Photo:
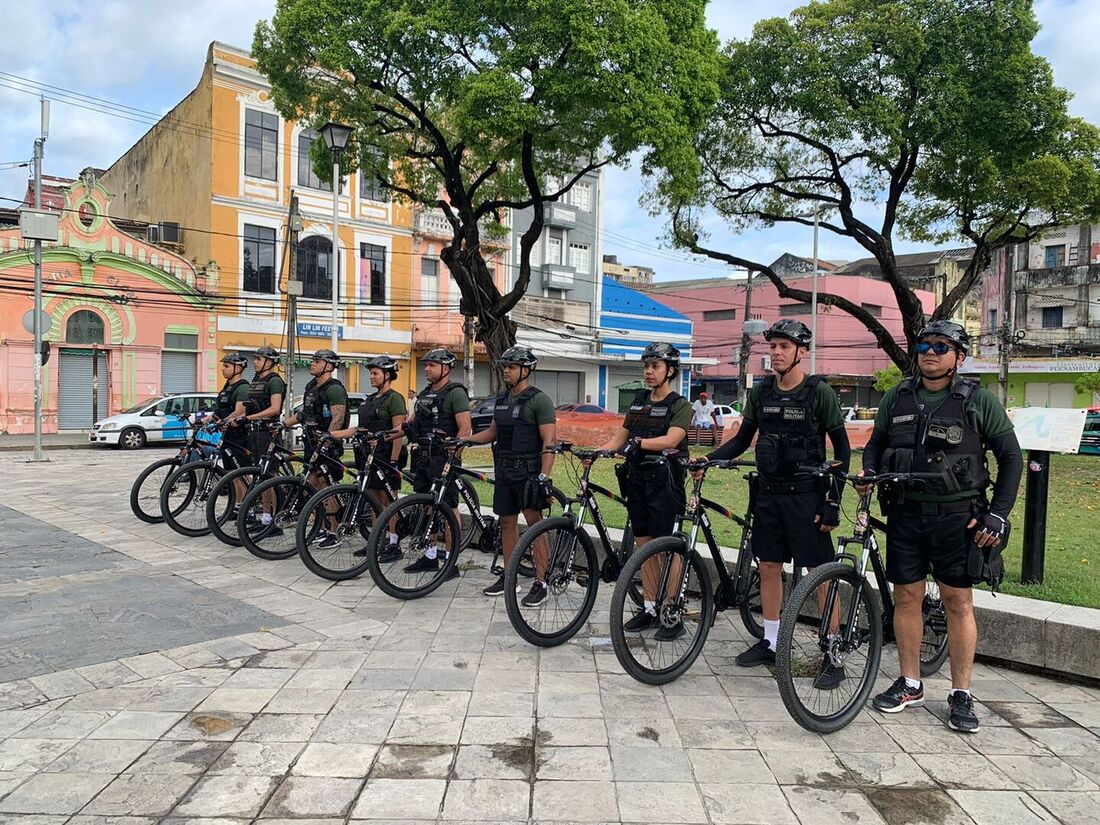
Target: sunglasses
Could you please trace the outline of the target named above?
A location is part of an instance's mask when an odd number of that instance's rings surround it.
[[[950,344],[939,342],[934,343],[926,342],[922,342],[917,345],[917,350],[918,354],[926,354],[930,351],[938,355],[943,355],[954,349]]]

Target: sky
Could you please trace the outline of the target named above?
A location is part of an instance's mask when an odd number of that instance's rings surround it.
[[[75,177],[84,166],[108,167],[148,129],[153,117],[167,112],[197,85],[209,43],[215,40],[248,47],[256,20],[271,16],[275,0],[193,0],[185,4],[163,0],[41,0],[35,3],[4,2],[4,35],[0,46],[0,197],[22,199],[29,169],[5,167],[30,158],[39,127],[39,106],[36,96],[19,91],[18,76],[130,107],[124,116],[53,102],[44,166],[45,174]],[[664,245],[664,220],[650,217],[637,203],[643,185],[636,166],[610,169],[605,177],[603,253],[618,255],[620,262],[652,266],[661,280],[722,276],[729,270],[716,262],[697,261]],[[1095,0],[1036,0],[1036,13],[1043,27],[1034,48],[1051,62],[1057,83],[1073,92],[1072,113],[1100,124],[1100,86],[1093,83],[1096,32],[1100,30],[1100,3]],[[711,238],[713,245],[755,260],[772,261],[784,252],[809,256],[812,250],[812,230],[800,227],[777,227],[734,235],[720,228]],[[750,36],[754,23],[766,16],[785,15],[802,3],[791,0],[710,0],[707,19],[723,41]],[[852,260],[866,255],[855,243],[821,232],[819,254],[824,260]],[[927,248],[899,239],[895,246],[899,253]],[[10,200],[0,200],[0,206],[15,206]]]

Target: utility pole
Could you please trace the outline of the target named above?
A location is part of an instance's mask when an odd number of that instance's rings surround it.
[[[810,368],[810,375],[816,375],[816,351],[818,346],[817,335],[818,274],[819,266],[818,247],[820,216],[820,209],[814,212],[812,289],[811,314],[811,330],[812,336],[810,352],[811,363]]]
[[[297,276],[298,239],[302,226],[297,195],[291,192],[287,229],[289,248],[287,259],[289,274],[287,281],[288,319],[287,362],[286,380],[287,390],[284,403],[288,416],[292,407],[293,389],[293,378],[296,358],[297,318],[297,298],[302,295],[303,285]]]
[[[474,376],[474,318],[468,315],[464,317],[463,331],[464,335],[464,370],[466,381],[467,392],[473,392]]]
[[[745,302],[743,322],[743,331],[740,349],[739,368],[739,384],[738,399],[742,411],[744,410],[747,400],[747,384],[748,367],[751,345],[751,336],[746,326],[751,318],[751,306],[753,279],[754,273],[750,270],[746,281]]]
[[[39,462],[47,460],[42,449],[42,339],[43,333],[41,321],[42,309],[42,240],[34,239],[34,259],[33,362],[34,402],[34,443],[31,461]],[[34,141],[34,168],[35,172],[34,185],[35,209],[42,210],[42,168],[44,152],[44,144],[48,136],[49,126],[49,101],[42,97],[40,101],[41,128],[39,138]],[[93,350],[93,370],[95,365],[95,354]]]
[[[1004,268],[1002,286],[1002,321],[999,331],[999,364],[998,397],[1003,407],[1008,407],[1008,383],[1009,365],[1013,340],[1012,327],[1013,277],[1014,263],[1015,254],[1010,262],[1004,254]]]

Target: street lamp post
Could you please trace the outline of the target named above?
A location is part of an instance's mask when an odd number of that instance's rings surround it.
[[[331,275],[332,308],[331,321],[331,350],[338,353],[338,328],[339,324],[338,303],[340,277],[339,234],[339,203],[341,179],[339,162],[341,154],[347,146],[353,131],[352,127],[329,121],[320,131],[325,142],[332,154],[333,166],[332,186],[333,194],[333,233]]]
[[[817,326],[818,273],[819,266],[818,255],[818,246],[820,211],[815,211],[814,216],[812,280],[811,325],[812,339],[810,375],[816,375]]]

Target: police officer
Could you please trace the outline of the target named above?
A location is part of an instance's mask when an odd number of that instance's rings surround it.
[[[892,582],[895,607],[894,623],[901,675],[891,687],[873,699],[874,708],[887,714],[924,704],[924,692],[919,670],[923,625],[922,608],[929,568],[939,586],[947,616],[952,689],[948,696],[948,727],[959,732],[977,732],[980,726],[969,690],[977,637],[968,560],[975,548],[998,548],[1007,540],[1009,514],[1015,502],[1023,463],[1011,421],[993,394],[955,375],[970,348],[970,336],[960,324],[936,320],[922,329],[917,346],[917,374],[888,391],[881,400],[863,460],[863,472],[943,472],[943,482],[923,483],[919,489],[880,490],[887,519],[887,579]],[[985,497],[990,481],[986,448],[995,454],[998,470],[991,501]]]
[[[247,413],[247,403],[249,391],[249,382],[242,375],[248,363],[247,358],[241,353],[228,353],[221,360],[221,371],[225,382],[215,401],[214,415],[219,421],[229,424],[224,431],[223,442],[228,449],[229,461],[237,465],[237,457],[246,455],[248,448],[248,433],[243,427],[237,426]],[[237,480],[235,484],[237,507],[246,491],[246,486],[242,480]]]
[[[432,436],[447,438],[468,438],[472,433],[469,396],[463,384],[451,380],[451,374],[456,362],[455,354],[443,348],[430,349],[420,360],[428,386],[414,399],[413,418],[405,428],[414,447],[411,462],[414,475],[413,486],[416,493],[428,493],[435,479],[441,475],[446,459],[446,453]],[[438,542],[426,550],[425,555],[404,568],[406,572],[428,572],[439,569],[440,546]],[[452,488],[446,492],[445,501],[453,508],[458,506],[457,492]],[[386,558],[379,554],[379,561],[392,560],[401,554],[392,550]],[[459,576],[458,568],[454,566],[449,578]],[[456,456],[454,460],[460,462],[460,457]]]
[[[531,372],[537,367],[538,359],[529,347],[514,346],[507,349],[499,358],[505,391],[496,398],[493,420],[487,429],[466,439],[471,444],[494,444],[494,488],[493,509],[499,518],[505,567],[518,540],[518,516],[521,511],[529,528],[541,520],[543,508],[552,494],[551,474],[555,455],[548,450],[556,443],[556,416],[553,403],[547,395],[529,383]],[[547,596],[544,579],[546,562],[545,548],[536,548],[536,580],[522,602],[524,606],[538,606]],[[498,596],[504,593],[504,574],[483,591],[487,596]]]
[[[372,433],[379,433],[401,427],[405,420],[407,412],[404,397],[391,387],[398,374],[398,361],[388,354],[372,358],[367,364],[370,384],[376,391],[358,407],[358,429]],[[381,465],[375,465],[384,475],[394,490],[400,487],[401,476],[399,471],[404,465],[405,454],[402,442],[396,439],[391,441],[379,441],[374,448],[376,457],[394,469],[386,469]],[[367,488],[375,490],[384,508],[392,501],[385,486],[376,473],[372,472],[367,481]],[[336,437],[345,438],[356,434],[356,427],[331,432]],[[398,539],[396,533],[391,529],[388,534],[389,546],[396,546]],[[365,556],[367,551],[366,547],[352,553],[357,556]],[[380,553],[380,559],[386,552]]]
[[[783,594],[782,572],[784,564],[793,561],[795,566],[811,568],[831,560],[835,553],[829,534],[839,523],[840,481],[823,482],[812,476],[798,477],[798,467],[822,464],[826,459],[825,435],[831,441],[835,460],[848,468],[850,449],[837,394],[820,376],[808,376],[802,364],[812,342],[812,333],[804,323],[793,319],[779,319],[763,334],[770,346],[772,375],[752,387],[748,395],[740,428],[735,436],[707,457],[724,461],[743,454],[759,430],[755,461],[759,475],[754,503],[752,546],[759,565],[764,638],[736,658],[737,665],[748,667],[774,664]],[[824,660],[813,684],[820,689],[833,689],[840,684],[845,674],[828,660]]]
[[[346,429],[348,418],[348,398],[345,386],[332,375],[341,362],[335,352],[329,349],[320,349],[312,357],[309,369],[312,379],[306,384],[300,411],[285,418],[282,423],[288,427],[302,423],[304,432],[305,455],[308,462],[314,449],[334,459],[339,459],[343,452],[343,444],[333,433]],[[339,545],[340,540],[335,531],[322,529],[315,538],[318,549],[330,549]],[[307,477],[311,485],[319,490],[325,486],[326,478],[322,473],[315,471]],[[337,479],[343,476],[343,468],[333,464],[330,468]],[[335,500],[331,500],[330,517],[334,519]],[[335,527],[334,521],[330,526]]]
[[[279,418],[286,389],[285,381],[275,372],[280,354],[272,347],[266,344],[257,350],[253,358],[254,376],[249,387],[246,420],[251,421],[274,419]],[[272,436],[266,428],[252,433],[251,443],[254,454],[258,456],[265,452],[270,443]]]
[[[628,459],[616,467],[635,539],[635,547],[640,547],[655,537],[671,535],[676,516],[683,514],[686,504],[684,459],[689,457],[687,434],[692,418],[692,405],[672,388],[680,373],[680,351],[670,343],[652,343],[642,352],[643,376],[647,388],[637,393],[624,419],[623,425],[600,450],[624,450]],[[662,569],[662,561],[655,558],[647,561],[642,570],[644,604],[642,609],[623,625],[627,632],[640,632],[659,624],[656,613],[657,589]],[[670,641],[684,634],[683,624],[671,628],[659,627],[654,637],[659,641]],[[675,449],[675,454],[665,458],[661,451]],[[675,569],[671,574],[674,581],[680,571]]]

